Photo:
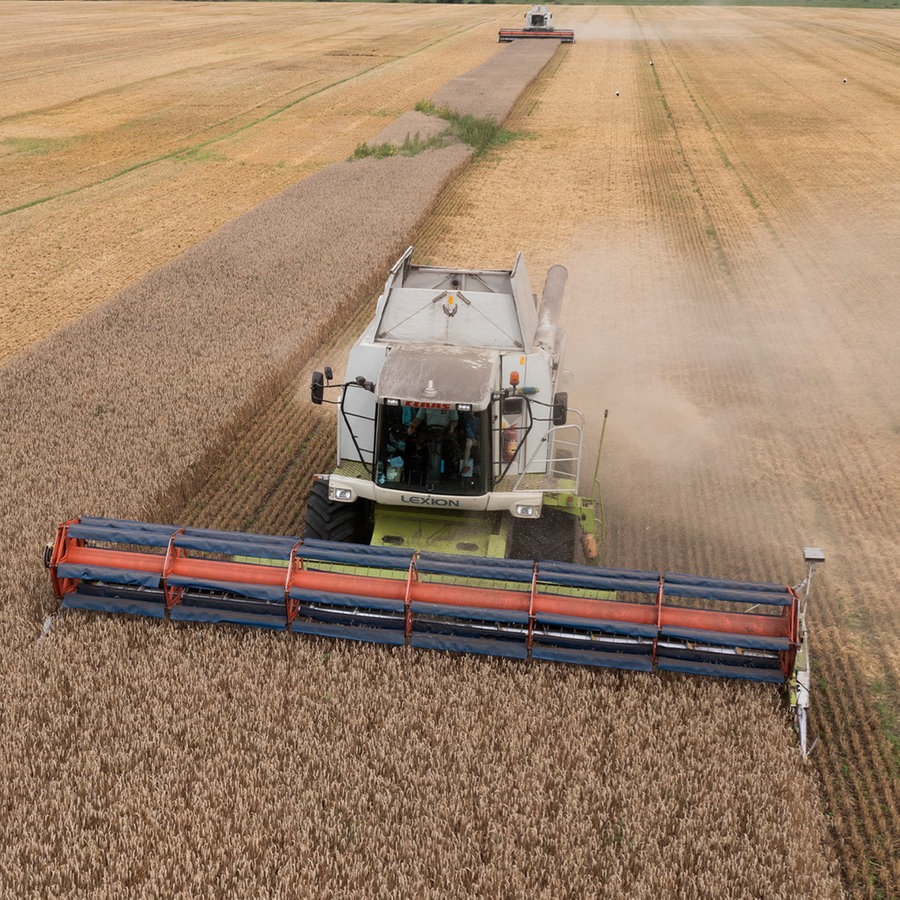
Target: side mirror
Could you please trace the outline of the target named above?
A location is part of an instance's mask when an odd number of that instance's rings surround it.
[[[311,384],[311,400],[313,404],[320,405],[323,403],[324,393],[324,377],[322,372],[314,371],[312,375]]]
[[[333,372],[331,366],[326,366],[324,369],[324,374],[326,381],[331,382],[333,379]]]
[[[552,421],[555,426],[562,426],[566,424],[567,419],[568,397],[567,392],[558,392],[554,396],[552,411]]]

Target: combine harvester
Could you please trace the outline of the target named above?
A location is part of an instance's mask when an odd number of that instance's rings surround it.
[[[652,672],[667,671],[788,684],[805,754],[809,677],[804,610],[814,564],[825,560],[820,550],[807,549],[808,578],[796,588],[669,573],[611,569],[571,561],[580,556],[593,560],[602,520],[595,465],[591,496],[578,494],[584,435],[583,419],[557,389],[564,339],[559,317],[567,273],[561,265],[550,268],[539,307],[520,253],[512,270],[479,270],[413,266],[410,247],[391,271],[371,322],[350,353],[347,381],[335,383],[330,368],[312,375],[311,400],[338,406],[337,461],[333,472],[314,479],[303,537],[267,536],[86,517],[63,523],[44,555],[61,607],[140,615],[183,622],[225,623],[387,644]]]
[[[498,36],[498,42],[510,42],[521,39],[545,39],[558,40],[563,43],[575,43],[574,31],[565,29],[554,29],[552,13],[546,5],[533,5],[525,14],[525,25],[521,28],[508,28],[500,29]]]

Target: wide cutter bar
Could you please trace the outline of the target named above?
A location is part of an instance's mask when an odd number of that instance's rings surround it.
[[[520,39],[539,39],[558,40],[562,43],[575,43],[574,31],[565,29],[544,30],[540,30],[520,28],[505,28],[498,31],[498,42],[509,42]]]
[[[141,615],[178,621],[220,622],[380,643],[647,671],[665,670],[781,683],[791,678],[799,640],[797,595],[790,587],[640,571],[598,568],[558,562],[484,559],[309,540],[85,517],[62,524],[45,560],[62,607]]]

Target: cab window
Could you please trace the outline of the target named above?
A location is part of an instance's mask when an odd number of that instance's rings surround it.
[[[381,487],[442,494],[483,495],[488,489],[490,432],[488,412],[459,412],[454,409],[430,409],[411,406],[379,405],[376,450],[375,480]]]

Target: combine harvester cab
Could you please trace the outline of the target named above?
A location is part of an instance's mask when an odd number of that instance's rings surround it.
[[[574,31],[565,29],[556,29],[553,24],[553,18],[552,13],[546,5],[533,5],[525,14],[525,25],[521,28],[510,28],[500,29],[498,36],[498,42],[510,42],[521,39],[543,39],[558,40],[563,43],[575,43]]]
[[[820,550],[806,549],[809,574],[799,587],[600,567],[573,562],[580,547],[588,559],[596,556],[595,531],[603,529],[598,494],[578,495],[583,423],[556,387],[565,336],[558,324],[567,271],[561,265],[550,268],[539,306],[520,253],[511,271],[412,266],[410,248],[391,270],[371,322],[350,352],[347,381],[335,383],[330,368],[312,375],[311,400],[338,405],[336,469],[314,479],[303,536],[269,536],[83,516],[62,524],[43,557],[62,608],[137,615],[179,622],[222,623],[369,642],[648,672],[671,672],[787,684],[806,756],[806,711],[809,701],[809,661],[804,612],[814,565],[825,560]]]

